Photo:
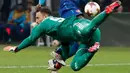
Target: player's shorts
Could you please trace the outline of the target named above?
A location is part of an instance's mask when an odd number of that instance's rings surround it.
[[[60,0],[60,4],[59,13],[61,17],[66,18],[67,18],[74,15],[78,15],[82,14],[82,13],[79,8],[75,1],[73,0]]]

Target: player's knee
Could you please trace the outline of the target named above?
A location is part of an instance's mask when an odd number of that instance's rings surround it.
[[[81,69],[76,63],[72,63],[71,66],[72,70],[77,71],[79,71]]]

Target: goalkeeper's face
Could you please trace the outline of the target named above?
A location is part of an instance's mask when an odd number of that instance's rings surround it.
[[[47,16],[48,18],[48,14],[39,12],[37,12],[36,15],[36,21],[38,24],[43,21]]]

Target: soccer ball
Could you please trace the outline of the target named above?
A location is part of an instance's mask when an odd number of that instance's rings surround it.
[[[90,2],[86,4],[84,10],[87,15],[91,17],[94,16],[96,16],[100,11],[100,7],[98,3],[94,2]]]

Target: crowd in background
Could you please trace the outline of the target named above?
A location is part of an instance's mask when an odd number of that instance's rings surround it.
[[[4,3],[2,7],[1,8],[1,15],[0,30],[0,36],[1,34],[0,38],[0,42],[11,42],[12,40],[14,41],[18,41],[22,40],[27,37],[30,33],[30,28],[31,20],[30,16],[31,18],[30,14],[32,5],[33,7],[33,2],[29,0],[26,2],[26,5],[22,4],[23,3],[15,4],[11,9],[10,7],[10,1],[3,0],[4,2],[2,3]],[[7,6],[8,4],[9,6]]]
[[[2,5],[0,1],[0,42],[11,42],[12,40],[14,41],[18,41],[22,40],[27,37],[30,33],[31,15],[30,17],[31,7],[32,6],[33,6],[37,4],[38,2],[38,0],[0,0],[2,1]],[[130,1],[128,0],[122,0],[123,5],[119,7],[119,8],[115,11],[119,13],[124,12],[129,12],[130,10],[130,3],[129,5]],[[102,10],[109,4],[114,1],[116,0],[92,0],[90,1],[95,1],[101,6],[101,10]],[[52,8],[53,11],[57,11],[58,7],[57,3],[59,3],[59,0],[51,0]]]

